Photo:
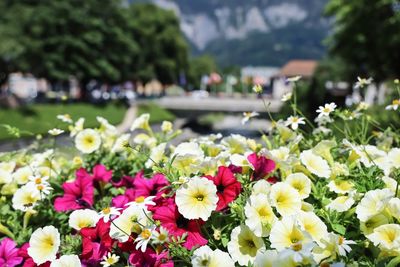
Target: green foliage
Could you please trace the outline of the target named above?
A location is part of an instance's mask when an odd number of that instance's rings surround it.
[[[387,78],[400,76],[400,51],[398,48],[400,45],[400,38],[399,34],[400,26],[400,12],[394,10],[393,5],[398,2],[395,0],[378,0],[370,1],[348,0],[331,0],[326,7],[326,14],[335,17],[335,25],[334,32],[329,40],[330,52],[344,60],[348,73],[354,77],[363,73],[359,73],[361,67],[364,73],[364,74],[373,77],[376,81],[381,81]]]
[[[204,56],[195,57],[191,59],[190,60],[189,66],[189,70],[187,74],[189,83],[194,85],[197,90],[200,86],[201,77],[204,75],[208,75],[212,72],[217,71],[217,66],[215,61],[213,57],[209,55],[202,55]]]
[[[15,70],[29,72],[38,77],[44,77],[54,81],[67,81],[72,74],[84,83],[93,78],[107,82],[117,82],[129,79],[140,79],[145,81],[156,77],[166,84],[175,80],[180,70],[184,68],[187,63],[187,53],[186,44],[180,32],[178,21],[174,14],[151,5],[135,5],[127,8],[122,5],[122,1],[118,0],[105,1],[100,3],[96,0],[80,1],[76,0],[60,1],[45,0],[41,1],[2,1],[0,8],[3,12],[0,21],[0,64],[2,72],[7,73]]]

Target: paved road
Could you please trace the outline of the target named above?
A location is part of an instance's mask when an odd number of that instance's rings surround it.
[[[202,111],[206,112],[209,111],[232,112],[248,112],[253,111],[261,113],[262,112],[267,112],[265,105],[269,105],[269,111],[273,113],[278,112],[282,106],[282,102],[278,100],[270,99],[265,99],[265,104],[264,104],[262,99],[238,98],[239,99],[231,98],[220,98],[214,97],[202,98],[180,97],[175,97],[167,96],[153,101],[161,107],[171,110],[196,111]]]

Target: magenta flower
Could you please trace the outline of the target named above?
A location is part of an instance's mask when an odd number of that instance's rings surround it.
[[[157,173],[150,179],[149,179],[142,177],[138,177],[134,180],[135,192],[135,197],[139,197],[141,196],[146,197],[151,196],[155,196],[159,197],[165,191],[161,190],[161,189],[169,185],[169,183],[163,174]]]
[[[12,239],[8,238],[4,238],[0,243],[0,266],[13,267],[18,265],[22,262],[23,258],[18,255],[19,250],[16,246],[16,244]]]
[[[100,164],[97,165],[93,167],[93,179],[96,181],[107,183],[111,180],[112,176],[112,170],[110,170],[108,171],[106,167],[104,165]]]
[[[201,246],[206,245],[208,241],[202,236],[200,227],[205,223],[201,220],[189,220],[185,218],[180,214],[176,205],[173,199],[168,199],[163,202],[161,206],[155,206],[153,212],[153,219],[160,221],[161,225],[166,228],[171,236],[179,237],[183,235],[183,234],[187,234],[187,237],[183,246],[189,250],[196,246]]]
[[[93,178],[82,168],[76,171],[76,177],[75,181],[71,182],[65,182],[62,186],[64,190],[64,196],[56,198],[54,204],[55,210],[59,212],[63,211],[74,210],[80,209],[87,208],[93,205],[94,201],[94,195]]]
[[[219,199],[217,205],[217,211],[220,211],[228,207],[228,204],[235,200],[238,195],[240,194],[241,190],[241,183],[237,181],[237,180],[232,171],[227,167],[223,166],[219,166],[218,171],[216,176],[212,176],[208,175],[205,177],[213,182],[217,188],[217,194]]]
[[[252,153],[247,157],[248,161],[252,164],[253,168],[252,180],[257,180],[265,178],[266,176],[274,171],[275,167],[275,163],[274,161],[263,156],[259,156],[255,153]]]

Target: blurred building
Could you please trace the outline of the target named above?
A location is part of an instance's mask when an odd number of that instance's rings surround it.
[[[318,65],[318,62],[314,60],[291,60],[284,65],[279,71],[277,75],[273,78],[272,85],[272,94],[274,99],[279,99],[286,93],[292,91],[292,84],[287,82],[287,78],[298,76],[302,76],[302,80],[310,80],[314,75],[316,69]]]

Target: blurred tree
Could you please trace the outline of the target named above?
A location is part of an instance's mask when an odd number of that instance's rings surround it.
[[[189,83],[192,84],[197,90],[200,86],[201,78],[204,75],[208,75],[212,72],[214,72],[218,70],[217,65],[213,57],[209,55],[202,55],[204,56],[195,57],[190,59],[189,68],[188,73],[187,74]]]
[[[171,83],[176,82],[179,73],[187,68],[188,62],[188,46],[180,30],[179,21],[173,12],[161,9],[154,5],[150,4],[136,4],[130,6],[127,10],[129,20],[128,25],[131,36],[138,44],[141,49],[139,55],[132,62],[132,67],[135,71],[134,78],[145,81],[147,81],[153,78],[157,78],[164,83]]]
[[[326,8],[326,14],[335,17],[335,25],[333,34],[328,41],[331,54],[340,57],[345,62],[348,72],[354,77],[358,75],[371,76],[378,82],[382,81],[387,78],[400,77],[400,11],[398,7],[398,1],[394,0],[330,0]]]
[[[174,14],[156,7],[147,5],[134,5],[130,7],[123,6],[120,0],[109,0],[100,2],[96,0],[67,0],[63,1],[43,0],[3,0],[0,5],[2,12],[0,20],[0,62],[8,68],[0,71],[8,72],[15,70],[30,72],[39,77],[44,77],[54,82],[67,81],[72,74],[85,84],[91,79],[95,79],[105,82],[118,82],[133,78],[144,79],[157,76],[162,82],[170,82],[175,80],[180,70],[187,64],[187,52],[186,45],[180,31],[178,22]]]

